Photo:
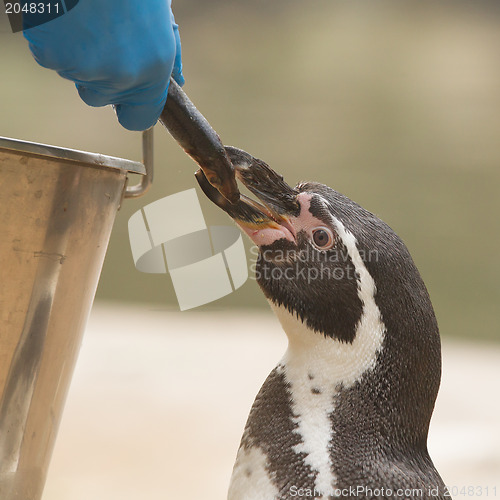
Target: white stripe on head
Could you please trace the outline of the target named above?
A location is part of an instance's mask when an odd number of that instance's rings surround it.
[[[376,286],[361,257],[355,236],[348,231],[338,219],[330,215],[330,221],[346,248],[357,273],[358,295],[363,305],[362,315],[357,325],[355,337],[352,343],[346,343],[313,331],[294,314],[290,313],[282,306],[271,305],[288,337],[289,345],[282,361],[286,378],[290,385],[294,415],[302,441],[295,449],[296,453],[303,452],[307,454],[305,461],[313,470],[317,471],[316,490],[322,493],[324,499],[333,494],[336,480],[333,473],[329,447],[332,438],[331,415],[335,411],[333,398],[340,386],[348,388],[361,379],[363,375],[375,367],[378,353],[381,351],[385,333],[385,328],[380,311],[375,301]],[[331,214],[325,201],[317,195],[324,204],[326,213]]]

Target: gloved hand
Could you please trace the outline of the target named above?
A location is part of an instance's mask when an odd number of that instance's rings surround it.
[[[82,100],[90,106],[114,105],[120,123],[126,128],[132,130],[144,130],[155,124],[165,104],[170,74],[181,85],[185,82],[182,73],[180,37],[171,9],[171,0],[80,0],[76,6],[65,14],[49,22],[28,29],[30,18],[26,15],[24,35],[37,62],[42,66],[55,70],[64,78],[74,81]]]

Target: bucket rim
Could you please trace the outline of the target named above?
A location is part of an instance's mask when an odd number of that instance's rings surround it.
[[[87,164],[89,166],[115,169],[145,175],[146,171],[142,163],[126,159],[106,155],[50,145],[0,136],[0,151],[4,150],[13,152],[24,153]]]

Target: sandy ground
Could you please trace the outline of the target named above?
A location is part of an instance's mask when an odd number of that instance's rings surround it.
[[[183,313],[143,308],[122,308],[96,305],[90,318],[66,407],[42,500],[86,500],[189,499],[220,500],[225,497],[234,458],[249,409],[262,382],[284,352],[287,341],[272,313]],[[500,346],[447,341],[443,346],[444,371],[441,389],[431,427],[429,446],[434,461],[449,486],[459,488],[454,498],[477,496],[485,498],[500,496],[500,401],[497,383],[500,378]]]

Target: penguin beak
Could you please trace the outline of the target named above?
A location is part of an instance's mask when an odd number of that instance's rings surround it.
[[[202,190],[209,199],[236,221],[250,237],[257,232],[266,229],[272,229],[281,230],[287,239],[295,241],[296,233],[290,221],[291,217],[300,215],[300,205],[297,200],[298,192],[287,184],[279,174],[274,171],[264,162],[241,150],[231,147],[225,147],[226,151],[235,169],[237,179],[253,194],[257,197],[258,201],[254,200],[242,193],[238,202],[234,204],[229,203],[209,182],[201,169],[197,171],[195,175]]]

